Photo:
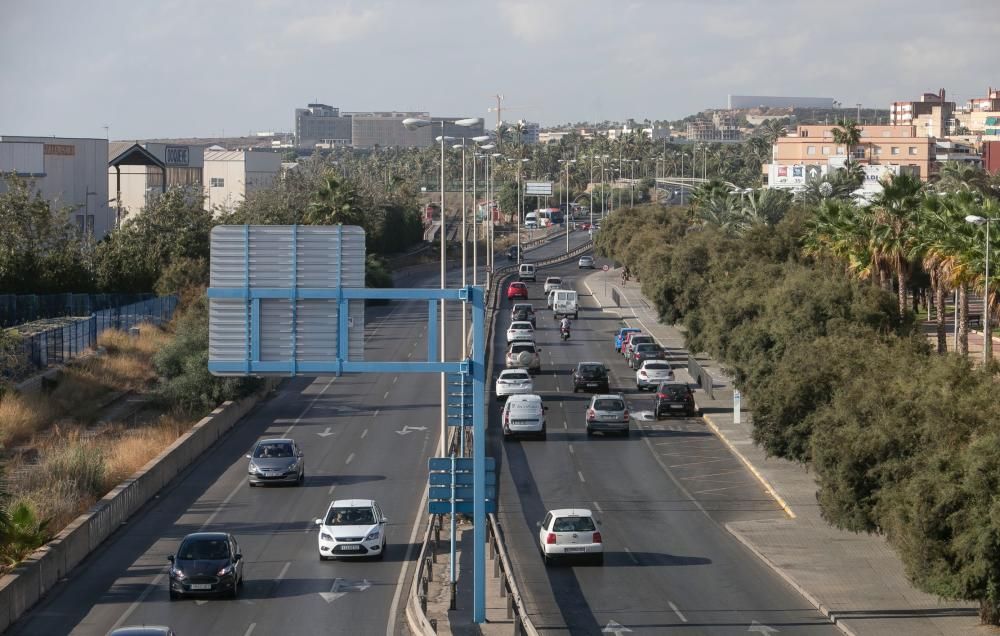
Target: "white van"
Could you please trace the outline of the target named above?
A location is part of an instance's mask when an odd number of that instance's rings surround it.
[[[505,439],[517,435],[532,434],[544,440],[546,436],[546,425],[544,412],[547,408],[543,406],[541,397],[535,394],[520,394],[509,397],[502,411],[502,418],[503,434]]]
[[[556,319],[562,316],[571,316],[574,320],[578,318],[578,293],[574,290],[570,290],[556,289],[551,292],[552,304],[552,310]]]
[[[527,229],[527,227],[538,227],[538,216],[536,212],[530,212],[525,215],[524,220],[524,225]]]
[[[536,269],[534,264],[522,263],[519,268],[518,277],[519,281],[529,280],[535,283],[536,279]]]

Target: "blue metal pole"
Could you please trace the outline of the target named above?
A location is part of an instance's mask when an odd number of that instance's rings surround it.
[[[478,624],[485,623],[485,546],[486,540],[485,463],[485,432],[486,420],[485,397],[485,314],[484,293],[482,287],[471,287],[473,326],[473,342],[471,371],[473,376],[473,467],[474,495],[473,520],[474,524],[473,581],[473,621]]]
[[[456,501],[455,503],[456,494],[455,490],[456,486],[456,458],[453,451],[451,454],[451,498],[450,539],[450,560],[449,564],[450,572],[450,582],[453,587],[456,580],[456,537]]]

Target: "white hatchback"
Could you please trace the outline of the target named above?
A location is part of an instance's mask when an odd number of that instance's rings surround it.
[[[496,397],[498,401],[513,395],[533,393],[533,381],[529,373],[526,369],[508,369],[500,372],[500,374],[497,378],[495,388]]]
[[[508,344],[517,341],[534,341],[534,329],[532,325],[529,321],[515,321],[510,324],[506,334]]]
[[[597,524],[589,509],[558,509],[549,511],[538,525],[539,531],[538,537],[540,550],[547,566],[557,557],[587,557],[592,559],[598,564],[603,564],[604,547],[601,534],[597,529]]]
[[[512,395],[506,403],[501,414],[504,439],[517,435],[532,434],[544,440],[546,436],[545,408],[540,396],[534,394]]]
[[[650,389],[655,389],[662,382],[669,382],[674,380],[674,373],[669,363],[663,360],[658,360],[653,359],[643,361],[641,365],[636,372],[636,386],[639,390]]]
[[[350,558],[371,557],[382,559],[386,549],[385,525],[388,521],[375,501],[367,499],[334,500],[330,505],[325,517],[316,519],[315,524],[319,526],[318,547],[320,561],[332,558]]]
[[[553,290],[562,288],[562,279],[559,277],[547,277],[544,283],[544,293],[547,294]]]

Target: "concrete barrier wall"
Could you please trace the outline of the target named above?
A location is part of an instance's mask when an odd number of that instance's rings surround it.
[[[248,413],[266,393],[276,386],[280,379],[268,379],[260,393],[237,401],[226,402],[196,424],[160,454],[115,488],[86,512],[78,517],[47,544],[33,553],[0,581],[0,631],[4,630],[30,608],[62,578],[92,552],[122,524]]]

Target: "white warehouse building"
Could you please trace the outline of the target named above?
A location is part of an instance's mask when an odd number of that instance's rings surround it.
[[[35,190],[40,192],[53,208],[70,208],[71,218],[82,232],[89,232],[97,239],[104,237],[115,225],[115,216],[109,204],[108,187],[108,143],[107,139],[42,137],[0,135],[0,174],[15,174],[33,182]],[[0,192],[7,190],[6,181],[0,178]]]
[[[205,199],[206,210],[233,210],[250,192],[270,187],[281,171],[282,154],[267,152],[215,150],[209,149],[204,152],[203,173],[203,182],[206,194]]]

